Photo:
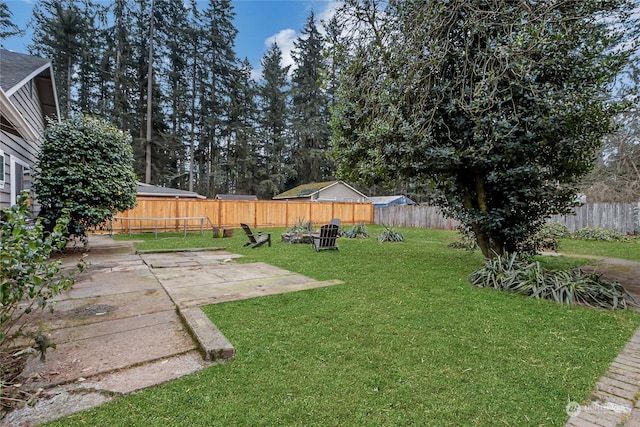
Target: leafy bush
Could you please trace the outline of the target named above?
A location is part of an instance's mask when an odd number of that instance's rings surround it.
[[[556,223],[547,223],[536,233],[528,239],[520,244],[518,247],[520,253],[534,255],[544,250],[557,251],[558,245],[558,239],[563,238],[567,238],[571,235],[567,227],[562,224]]]
[[[400,242],[404,241],[404,236],[400,233],[393,230],[385,225],[385,230],[384,230],[379,234],[378,239],[379,242]]]
[[[19,335],[25,323],[20,323],[21,318],[35,309],[51,308],[50,301],[57,294],[72,285],[74,281],[74,272],[64,273],[60,271],[61,260],[49,261],[51,254],[64,248],[66,241],[65,233],[69,220],[64,214],[57,222],[52,232],[45,237],[42,224],[38,221],[34,227],[27,224],[28,214],[28,206],[26,192],[19,197],[16,206],[2,210],[2,221],[0,221],[0,252],[1,256],[0,269],[0,348]]]
[[[496,257],[487,261],[483,267],[470,274],[470,280],[473,285],[480,287],[488,287],[542,299],[552,299],[562,304],[575,305],[612,309],[625,309],[633,306],[637,307],[638,303],[620,283],[604,281],[596,274],[592,273],[586,274],[577,268],[563,271],[549,271],[544,269],[538,261],[526,262],[517,258],[517,253]]]
[[[132,168],[133,158],[130,137],[112,125],[101,120],[87,117],[81,117],[59,122],[51,122],[45,131],[35,175],[34,188],[41,206],[41,215],[46,229],[50,231],[65,208],[69,213],[68,233],[84,239],[87,229],[100,225],[117,213],[134,207],[136,203],[136,177]]]
[[[449,247],[456,249],[461,249],[469,251],[474,251],[479,249],[475,235],[472,230],[468,229],[464,227],[460,227],[459,230],[460,236],[459,240],[456,241],[449,244]]]
[[[351,229],[351,230],[346,231],[342,234],[344,237],[351,238],[369,238],[369,234],[366,228],[365,224],[355,224]]]
[[[575,232],[572,237],[576,239],[583,240],[611,241],[632,242],[633,238],[627,235],[618,232],[614,230],[592,227],[586,227]]]

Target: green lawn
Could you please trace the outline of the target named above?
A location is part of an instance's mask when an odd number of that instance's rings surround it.
[[[631,242],[605,241],[592,241],[568,239],[560,239],[558,252],[569,254],[590,255],[617,258],[626,259],[640,262],[640,239],[636,239]]]
[[[208,239],[192,244],[181,238],[165,240],[201,247],[208,242],[246,256],[240,262],[263,261],[322,280],[341,279],[344,285],[204,307],[204,311],[236,347],[237,355],[233,361],[66,418],[51,425],[158,426],[372,426],[426,425],[443,426],[494,426],[501,425],[562,426],[567,419],[565,407],[569,401],[583,401],[640,323],[640,315],[635,312],[613,312],[570,307],[470,286],[466,276],[484,262],[480,254],[451,249],[446,245],[457,238],[456,233],[432,230],[400,229],[407,242],[379,244],[375,239],[381,228],[371,226],[369,240],[339,239],[340,251],[314,252],[310,245],[290,245],[279,242],[280,230],[273,230],[273,247],[241,248],[246,239],[239,231],[230,239]]]

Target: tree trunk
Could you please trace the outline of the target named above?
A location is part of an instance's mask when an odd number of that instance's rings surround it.
[[[147,94],[147,125],[146,132],[145,163],[145,183],[149,184],[151,181],[151,157],[152,135],[152,91],[153,69],[153,43],[154,21],[154,0],[152,0],[151,5],[150,27],[149,46],[148,71]]]

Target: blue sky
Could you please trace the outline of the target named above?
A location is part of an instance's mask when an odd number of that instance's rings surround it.
[[[260,73],[260,60],[273,41],[277,42],[283,52],[284,60],[284,65],[291,65],[290,53],[293,48],[293,42],[302,30],[310,12],[314,10],[318,24],[321,19],[329,17],[338,3],[334,0],[232,0],[236,16],[234,23],[239,32],[236,38],[236,54],[241,59],[247,57],[253,66],[256,78]],[[26,24],[30,17],[35,0],[5,0],[12,14],[12,21],[22,29],[26,29]],[[26,46],[31,43],[29,30],[23,38],[10,38],[3,41],[5,48],[19,52],[27,53]],[[198,4],[203,8],[207,6],[207,0],[198,0]]]

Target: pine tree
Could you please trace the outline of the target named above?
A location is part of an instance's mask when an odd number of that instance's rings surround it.
[[[12,14],[7,5],[5,1],[0,1],[0,47],[4,47],[1,42],[6,38],[22,34],[23,32],[17,25],[12,22]]]
[[[154,50],[156,57],[165,59],[157,62],[158,71],[156,75],[162,76],[166,93],[160,103],[167,116],[168,128],[161,136],[158,147],[159,153],[154,167],[157,172],[156,182],[165,185],[185,188],[185,148],[183,141],[186,130],[186,119],[189,93],[186,73],[188,52],[187,44],[188,40],[188,33],[187,10],[182,0],[156,0],[155,6],[158,19],[156,30],[157,40],[157,46]]]
[[[190,97],[189,104],[187,108],[188,134],[188,154],[187,158],[188,166],[188,190],[193,191],[199,176],[196,172],[196,149],[198,148],[200,135],[199,127],[200,119],[200,110],[199,106],[202,92],[201,87],[204,80],[203,60],[201,47],[203,43],[204,34],[203,25],[200,13],[198,9],[196,0],[191,0],[189,13],[189,23],[186,36],[187,39],[186,44],[188,63],[185,71],[188,73],[188,82],[190,93]]]
[[[294,132],[293,154],[292,159],[296,172],[296,176],[290,184],[295,185],[312,182],[320,182],[333,176],[333,169],[327,155],[328,143],[330,133],[329,120],[328,99],[321,82],[325,67],[323,56],[323,40],[314,21],[315,16],[312,11],[299,38],[295,44],[294,59],[297,65],[292,78],[292,96],[293,112],[292,125]]]
[[[234,48],[237,31],[232,22],[235,15],[230,0],[210,0],[207,8],[203,14],[203,41],[201,48],[204,53],[202,57],[205,83],[200,86],[200,121],[199,168],[202,175],[199,189],[201,193],[212,196],[222,188],[224,169],[216,167],[225,161],[221,146],[220,138],[223,131],[222,127],[228,120],[226,115],[229,109],[229,95],[233,72],[237,68]]]
[[[114,0],[111,11],[113,18],[113,25],[107,29],[107,49],[104,54],[102,60],[103,81],[107,82],[103,88],[104,106],[103,115],[110,111],[111,120],[119,129],[129,132],[135,128],[135,114],[133,94],[138,82],[134,72],[133,49],[130,40],[133,28],[132,3],[125,0]]]
[[[261,60],[263,82],[259,88],[259,106],[260,110],[259,131],[261,142],[259,149],[262,154],[260,174],[255,177],[260,180],[256,193],[261,198],[271,198],[285,189],[285,184],[290,173],[288,164],[290,134],[288,133],[289,113],[287,105],[288,95],[288,73],[291,66],[282,66],[282,52],[275,42]]]
[[[90,27],[83,20],[83,16],[76,3],[70,0],[62,2],[50,0],[43,0],[34,6],[33,15],[33,21],[34,33],[32,38],[33,44],[28,47],[30,53],[39,56],[50,58],[55,72],[56,85],[63,117],[69,117],[72,106],[72,87],[74,83],[75,67],[81,57],[82,47],[79,36]]]
[[[230,96],[230,103],[227,140],[226,166],[227,192],[234,194],[255,194],[254,177],[257,172],[257,137],[255,133],[257,117],[256,94],[256,86],[251,77],[252,66],[246,58],[234,75]]]
[[[81,16],[81,20],[84,24],[82,34],[78,36],[79,52],[77,71],[77,103],[73,108],[85,113],[93,115],[104,113],[101,107],[101,87],[104,76],[101,67],[100,57],[103,57],[106,44],[105,32],[101,25],[107,21],[106,8],[101,5],[90,0],[82,0],[78,12]]]

